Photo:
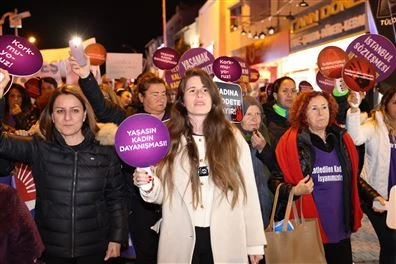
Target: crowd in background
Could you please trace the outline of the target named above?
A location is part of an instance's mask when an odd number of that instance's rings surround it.
[[[71,56],[70,61],[73,72],[79,76],[78,87],[60,84],[50,77],[34,79],[35,88],[13,83],[10,90],[4,95],[5,80],[0,82],[0,116],[2,121],[0,143],[1,176],[12,175],[18,163],[26,163],[32,171],[37,190],[35,225],[25,209],[9,210],[9,219],[19,218],[31,228],[1,232],[0,237],[0,263],[32,263],[37,260],[47,263],[123,263],[128,260],[120,257],[121,251],[127,247],[129,234],[136,252],[135,263],[248,263],[265,263],[265,229],[268,225],[275,190],[281,184],[276,220],[282,220],[290,190],[294,188],[295,200],[302,195],[304,216],[318,218],[327,263],[352,263],[351,234],[360,228],[363,212],[367,215],[378,237],[380,245],[380,263],[396,263],[396,231],[386,225],[387,212],[373,207],[374,200],[385,206],[392,186],[396,185],[396,87],[388,88],[378,105],[369,104],[363,93],[350,92],[342,95],[313,90],[307,83],[297,84],[291,77],[283,76],[256,91],[243,89],[243,120],[235,125],[226,119],[220,94],[211,76],[198,68],[187,71],[177,90],[170,90],[162,78],[151,72],[141,73],[132,84],[124,77],[114,82],[103,77],[100,85],[90,71],[89,64],[81,66]],[[164,159],[148,173],[119,161],[114,150],[114,134],[117,126],[128,117],[137,113],[146,113],[155,116],[167,125],[171,138],[170,149]],[[11,190],[0,192],[0,205],[10,207],[6,200],[13,199],[16,208],[21,208],[21,203]],[[147,191],[140,189],[142,183],[153,182],[153,188]],[[31,249],[20,254],[13,247]],[[162,226],[158,232],[151,227]]]

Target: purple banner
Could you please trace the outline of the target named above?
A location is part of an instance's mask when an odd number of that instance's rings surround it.
[[[394,71],[396,67],[396,48],[389,39],[381,35],[375,34],[365,34],[353,40],[347,48],[346,51],[349,57],[362,57],[366,59],[375,66],[377,74],[377,82],[381,81],[389,77]]]
[[[5,69],[11,74],[17,76],[27,76],[32,75],[39,71],[43,64],[43,58],[38,48],[33,45],[23,38],[21,37],[10,35],[0,36],[0,68]]]
[[[213,73],[213,68],[214,56],[207,50],[203,48],[193,48],[188,50],[181,56],[178,66],[179,64],[179,72],[180,76],[184,77],[185,71],[191,68],[196,67],[200,68],[205,71],[210,75],[214,74]]]

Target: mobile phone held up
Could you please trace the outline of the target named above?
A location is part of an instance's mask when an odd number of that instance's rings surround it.
[[[81,66],[85,66],[87,64],[87,60],[81,38],[77,37],[73,37],[69,42],[69,46],[71,50],[71,54]]]

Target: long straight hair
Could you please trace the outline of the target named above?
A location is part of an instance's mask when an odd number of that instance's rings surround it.
[[[231,205],[233,208],[242,192],[246,199],[246,189],[242,171],[239,165],[239,151],[237,142],[234,133],[235,127],[227,120],[223,111],[222,99],[217,86],[206,72],[197,68],[186,70],[185,76],[180,82],[176,101],[172,107],[169,121],[167,123],[170,135],[170,147],[166,156],[158,165],[157,175],[163,180],[165,186],[169,191],[169,197],[174,190],[174,162],[177,154],[187,155],[190,164],[189,179],[191,183],[193,204],[196,209],[202,198],[200,190],[201,187],[198,174],[199,160],[198,150],[193,138],[193,128],[188,115],[187,110],[184,104],[184,97],[187,81],[191,78],[195,76],[200,78],[204,86],[208,89],[212,102],[212,107],[203,124],[203,133],[206,143],[206,155],[209,165],[211,177],[214,183],[222,192],[227,199],[230,191],[232,192]],[[185,148],[181,148],[181,137],[185,137],[187,144]]]

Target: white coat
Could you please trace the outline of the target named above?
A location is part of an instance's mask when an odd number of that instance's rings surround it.
[[[347,130],[356,145],[365,144],[365,158],[363,168],[360,176],[368,182],[384,199],[388,199],[388,186],[389,172],[391,153],[391,148],[389,138],[389,133],[384,121],[382,113],[378,111],[375,112],[376,121],[372,118],[370,118],[362,124],[360,121],[360,110],[354,113],[353,114],[350,109],[347,112],[346,124]]]
[[[240,166],[243,172],[246,186],[247,196],[246,204],[244,200],[244,194],[240,195],[237,204],[232,209],[230,202],[225,199],[219,189],[215,187],[211,216],[210,229],[212,250],[215,263],[248,263],[248,255],[263,255],[266,241],[253,169],[249,147],[239,130],[235,129],[235,134],[240,150]],[[195,242],[195,231],[191,217],[193,210],[191,185],[189,178],[190,167],[186,156],[179,153],[174,161],[174,178],[175,188],[170,199],[167,198],[168,192],[163,187],[159,179],[154,176],[154,188],[149,194],[141,190],[141,195],[145,201],[162,204],[162,219],[158,255],[158,263],[191,263]],[[186,139],[182,138],[181,148],[186,148]]]

